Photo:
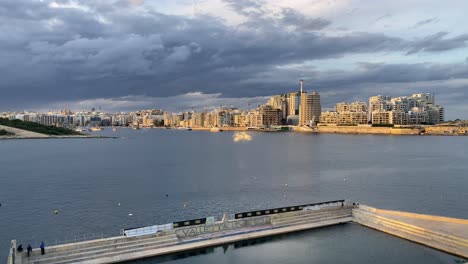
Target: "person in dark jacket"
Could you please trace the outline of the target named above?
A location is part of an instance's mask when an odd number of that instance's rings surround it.
[[[41,242],[40,247],[42,256],[43,255],[45,254],[45,246],[44,242]]]
[[[23,247],[21,243],[17,248],[17,252],[22,252],[23,251]]]
[[[32,253],[32,248],[30,244],[28,244],[27,251],[27,255],[29,258],[31,251]]]

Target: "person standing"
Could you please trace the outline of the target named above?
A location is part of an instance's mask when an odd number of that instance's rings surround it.
[[[29,258],[31,251],[32,253],[32,248],[30,244],[28,244],[27,251],[27,255]]]
[[[41,253],[43,256],[45,253],[45,245],[43,241],[42,241],[40,245]]]

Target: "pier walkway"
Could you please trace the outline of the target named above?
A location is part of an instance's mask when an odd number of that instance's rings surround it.
[[[353,209],[353,221],[362,225],[427,246],[455,255],[468,258],[468,220],[429,215],[418,214],[398,211],[383,210],[363,205],[361,205],[357,208]]]
[[[141,230],[148,232],[148,228],[139,228],[126,230],[127,236],[122,236],[54,246],[46,248],[46,255],[41,255],[38,249],[33,250],[32,255],[28,258],[25,251],[21,253],[15,252],[16,241],[12,240],[8,264],[62,264],[75,263],[90,264],[115,263],[168,254],[237,242],[245,240],[271,236],[350,222],[355,222],[359,224],[462,257],[468,258],[468,220],[416,214],[378,209],[362,205],[345,205],[343,200],[315,204],[280,208],[234,214],[229,216],[225,213],[222,220],[216,222],[208,218],[183,221],[155,227],[164,227],[163,231],[152,228],[151,234],[138,234]]]

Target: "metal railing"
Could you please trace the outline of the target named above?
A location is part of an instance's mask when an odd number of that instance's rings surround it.
[[[171,230],[173,227],[173,223],[167,223],[169,224],[157,225],[148,226],[133,228],[125,229],[121,229],[120,234],[120,235],[125,236],[132,237],[137,236],[141,236],[160,233],[164,231]]]

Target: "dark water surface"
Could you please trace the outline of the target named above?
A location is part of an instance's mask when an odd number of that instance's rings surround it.
[[[101,133],[125,137],[118,139],[0,140],[0,262],[6,259],[9,240],[16,239],[23,244],[32,243],[35,247],[42,239],[51,245],[55,240],[72,239],[76,236],[118,235],[121,228],[157,224],[212,215],[220,217],[223,211],[230,213],[344,198],[380,208],[463,218],[468,218],[468,161],[466,153],[468,139],[464,137],[441,137],[301,134],[295,133],[252,133],[252,142],[233,142],[231,132],[217,133],[169,130],[137,130],[122,129],[115,133],[109,130]],[[175,256],[146,260],[141,263],[155,263],[171,261],[175,263],[360,263],[364,262],[387,263],[453,263],[453,257],[421,246],[352,224],[339,226],[290,235],[244,247],[231,245],[226,249],[222,247],[207,249],[206,254],[193,253],[194,257],[184,258]]]

